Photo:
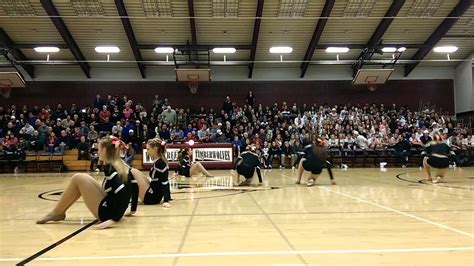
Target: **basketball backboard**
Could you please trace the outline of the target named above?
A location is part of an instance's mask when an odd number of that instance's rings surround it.
[[[14,88],[25,87],[25,82],[18,72],[0,72],[0,87],[3,88]]]
[[[175,69],[176,73],[176,81],[195,82],[206,82],[211,81],[211,70],[209,69]]]
[[[382,84],[386,83],[386,82],[392,73],[394,69],[359,69],[355,77],[352,82],[354,84],[359,85],[378,84]]]

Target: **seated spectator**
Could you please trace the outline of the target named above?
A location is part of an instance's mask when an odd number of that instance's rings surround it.
[[[135,158],[136,151],[135,150],[135,149],[131,147],[135,144],[132,143],[128,143],[128,149],[121,151],[121,157],[124,162],[129,166],[131,167],[132,165],[132,163]]]
[[[55,152],[57,152],[63,154],[66,149],[67,151],[70,147],[74,147],[78,146],[76,145],[72,142],[70,137],[64,129],[62,132],[61,130],[61,135],[57,138],[56,139],[55,148]]]
[[[243,146],[243,144],[240,139],[239,141],[239,136],[235,135],[237,136],[234,136],[234,139],[231,144],[232,144],[234,152],[234,156],[239,156]]]
[[[43,144],[39,137],[39,135],[38,131],[34,130],[33,135],[30,139],[26,141],[26,149],[29,151],[37,152],[38,151],[43,150]]]
[[[228,143],[230,142],[223,133],[220,129],[218,129],[216,135],[213,139],[213,142],[218,143]]]
[[[102,108],[99,114],[100,121],[101,123],[105,122],[105,118],[108,118],[110,121],[110,118],[111,114],[109,110],[107,110],[107,106],[105,105],[104,105],[100,108]]]
[[[203,142],[208,142],[210,137],[209,130],[207,128],[207,124],[203,123],[201,128],[197,133],[197,135],[200,141]]]
[[[108,133],[111,133],[112,131],[113,124],[106,118],[104,122],[105,123],[100,124],[99,127],[99,135],[104,135]]]
[[[97,141],[99,137],[99,135],[97,131],[96,132],[94,126],[90,126],[89,129],[89,133],[88,131],[87,138],[88,142],[92,143]]]
[[[269,165],[269,152],[270,148],[268,143],[269,142],[265,141],[263,147],[259,150],[261,151],[260,155],[260,159],[261,163],[265,169],[270,169],[272,168],[271,163]]]
[[[51,154],[55,152],[56,145],[57,143],[56,138],[54,132],[51,132],[49,136],[46,141],[46,152],[51,153]]]
[[[401,163],[404,168],[408,163],[410,152],[411,146],[409,141],[401,135],[397,135],[397,142],[394,146],[394,153],[397,157]]]
[[[89,160],[89,145],[86,141],[86,137],[81,135],[80,142],[77,147],[78,151],[78,160]]]
[[[268,165],[269,165],[271,169],[273,159],[276,158],[279,164],[280,164],[280,168],[284,168],[284,156],[282,156],[282,151],[275,141],[274,140],[271,144],[269,151]]]
[[[35,131],[33,127],[27,122],[26,122],[24,126],[24,127],[21,128],[19,132],[20,136],[21,136],[26,140],[27,140],[31,137],[32,137],[34,131]]]
[[[159,134],[160,138],[166,141],[170,139],[170,135],[171,135],[166,124],[163,124],[161,130],[160,129]]]
[[[290,159],[291,164],[289,165],[294,166],[297,158],[296,151],[294,147],[290,146],[289,141],[285,141],[282,147],[281,148],[282,153],[281,156],[281,165],[285,166],[285,161],[286,159]]]

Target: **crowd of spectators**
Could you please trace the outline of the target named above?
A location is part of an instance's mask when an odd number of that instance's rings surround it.
[[[335,105],[309,103],[300,105],[284,102],[266,106],[259,105],[251,91],[246,98],[237,103],[228,96],[225,98],[221,109],[201,107],[198,111],[187,108],[174,108],[168,100],[155,95],[150,110],[146,110],[142,104],[134,102],[126,96],[121,97],[109,95],[105,97],[98,95],[91,106],[64,106],[58,103],[56,107],[20,106],[0,107],[0,141],[3,152],[35,152],[62,153],[66,150],[78,149],[78,159],[89,160],[95,156],[97,140],[102,136],[110,134],[118,137],[125,141],[133,150],[124,155],[124,159],[141,150],[148,139],[158,136],[170,143],[182,143],[192,140],[205,143],[232,143],[237,154],[251,144],[256,145],[264,167],[270,167],[274,158],[279,159],[280,167],[284,167],[286,158],[291,159],[291,164],[295,165],[301,152],[306,144],[312,143],[318,137],[324,138],[329,149],[349,150],[386,149],[390,147],[403,159],[411,148],[422,149],[436,132],[444,134],[446,142],[462,156],[473,157],[474,138],[471,126],[454,121],[450,116],[440,114],[426,106],[420,110],[411,110],[405,106],[379,104]]]

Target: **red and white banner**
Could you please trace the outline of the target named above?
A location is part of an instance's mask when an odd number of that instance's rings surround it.
[[[167,159],[170,167],[175,168],[178,164],[178,154],[180,149],[188,147],[192,148],[192,162],[199,162],[206,168],[220,168],[229,169],[233,167],[233,149],[232,145],[227,143],[223,144],[216,144],[211,143],[207,144],[194,144],[192,147],[187,144],[170,144],[166,146],[167,150]],[[153,162],[149,156],[145,148],[143,151],[143,165],[146,169],[150,168]]]

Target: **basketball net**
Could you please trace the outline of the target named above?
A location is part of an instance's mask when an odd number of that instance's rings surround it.
[[[10,97],[11,89],[11,85],[9,84],[0,84],[0,91],[3,98],[8,98]]]
[[[188,84],[188,88],[189,88],[191,93],[194,94],[196,94],[198,89],[199,83],[199,77],[198,75],[194,76],[195,75],[189,75],[188,77],[189,79]]]
[[[371,81],[367,81],[367,87],[369,91],[375,91],[377,89],[376,86],[375,82]]]

